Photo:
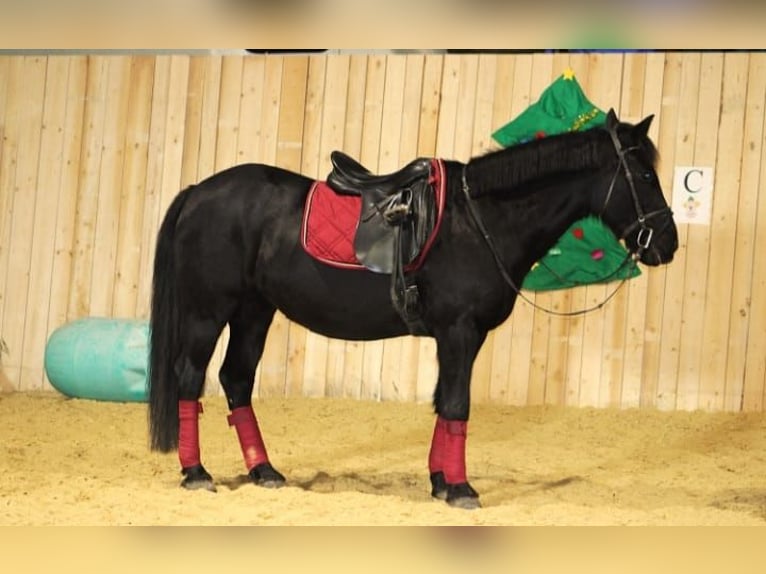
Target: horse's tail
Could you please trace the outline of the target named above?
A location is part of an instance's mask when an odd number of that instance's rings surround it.
[[[178,447],[178,384],[174,369],[175,361],[179,354],[180,315],[177,298],[174,257],[174,240],[177,221],[180,213],[192,188],[190,187],[179,193],[168,208],[159,230],[154,261],[150,327],[149,371],[148,378],[149,402],[149,420],[151,449],[169,453]]]

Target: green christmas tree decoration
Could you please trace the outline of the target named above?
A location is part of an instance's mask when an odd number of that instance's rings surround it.
[[[573,131],[579,131],[605,124],[606,114],[590,102],[582,90],[572,71],[568,69],[543,92],[539,99],[510,122],[492,133],[492,138],[504,147],[521,143],[537,138]]]
[[[609,228],[593,215],[574,223],[541,260],[537,262],[526,276],[522,285],[525,289],[536,291],[556,290],[597,283],[603,283],[618,279],[632,278],[640,274],[638,267],[630,260],[628,253]]]
[[[609,229],[597,217],[588,217],[574,223],[541,260],[536,263],[526,277],[522,285],[525,289],[539,291],[571,288],[575,286],[633,278],[641,273],[633,261],[628,261],[628,252]],[[511,121],[497,130],[492,135],[493,139],[505,147],[552,135],[589,129],[602,125],[606,122],[606,114],[590,102],[582,90],[571,69],[568,69],[543,92],[538,100]]]

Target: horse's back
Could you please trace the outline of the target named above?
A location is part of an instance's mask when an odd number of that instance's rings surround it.
[[[196,283],[212,296],[214,292],[229,291],[243,284],[249,265],[256,258],[264,238],[277,234],[276,227],[294,229],[296,239],[306,195],[311,183],[309,178],[277,167],[254,163],[238,165],[216,173],[190,188],[175,227],[176,272],[180,281]],[[292,241],[291,249],[297,247],[297,242]]]
[[[178,220],[178,231],[181,236],[199,234],[214,242],[217,236],[227,233],[235,235],[257,233],[257,228],[276,218],[300,221],[306,195],[311,183],[310,179],[302,175],[273,166],[253,163],[234,166],[210,176],[194,186]]]
[[[235,202],[232,207],[241,208],[247,206],[263,207],[287,201],[300,209],[312,180],[300,174],[274,166],[256,163],[248,163],[234,166],[213,174],[195,185],[194,198],[187,202],[187,210],[203,203],[208,208],[231,206],[230,202]]]

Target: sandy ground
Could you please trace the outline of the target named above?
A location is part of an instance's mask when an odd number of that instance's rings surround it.
[[[68,399],[55,393],[1,393],[0,398],[0,525],[591,525],[766,525],[766,414],[663,413],[651,410],[612,410],[475,406],[469,427],[468,456],[469,479],[481,495],[483,508],[472,511],[457,510],[430,498],[426,464],[433,419],[429,405],[321,399],[271,399],[257,401],[255,405],[273,463],[288,479],[288,486],[279,490],[262,489],[247,482],[235,432],[226,425],[226,405],[221,397],[205,397],[201,425],[202,461],[217,481],[218,493],[179,489],[180,474],[176,456],[150,452],[147,447],[146,405]]]

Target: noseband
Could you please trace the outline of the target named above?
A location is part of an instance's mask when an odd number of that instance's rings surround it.
[[[610,127],[608,131],[618,156],[619,161],[610,185],[599,216],[602,216],[611,198],[618,176],[622,170],[629,187],[636,212],[638,218],[622,232],[620,239],[623,240],[638,227],[639,231],[636,241],[638,248],[631,254],[636,261],[649,247],[653,238],[654,229],[647,224],[648,219],[667,213],[671,211],[669,205],[646,214],[642,208],[635,185],[633,175],[627,163],[626,156],[629,152],[637,150],[640,146],[623,147],[616,133],[616,127]]]

